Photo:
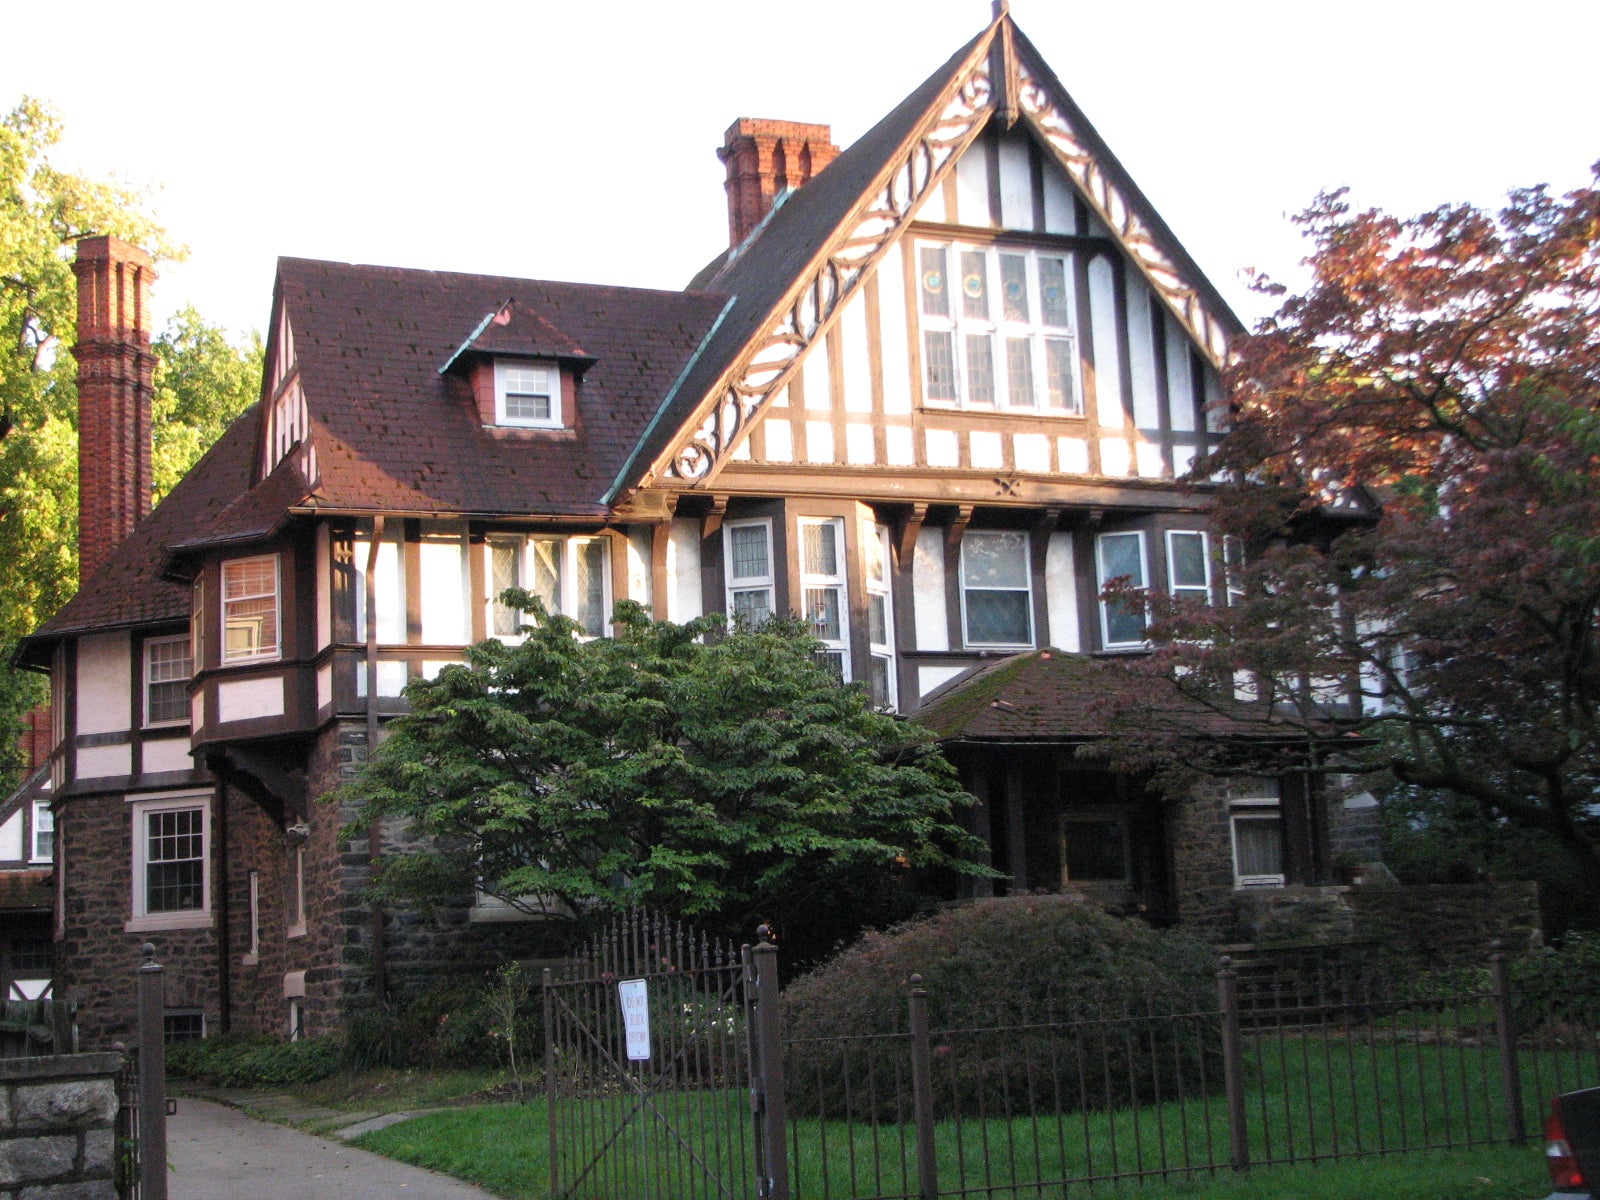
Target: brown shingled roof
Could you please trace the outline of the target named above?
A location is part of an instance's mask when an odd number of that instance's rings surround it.
[[[35,633],[22,640],[13,658],[19,665],[42,666],[48,663],[51,645],[63,635],[90,630],[186,621],[189,615],[189,589],[160,576],[169,546],[205,527],[249,489],[255,444],[257,409],[253,407],[237,419],[204,457],[136,528],[92,578],[85,582],[75,596]]]
[[[1148,715],[1179,723],[1196,736],[1283,736],[1283,731],[1266,729],[1258,722],[1235,720],[1159,686],[1159,681],[1131,674],[1122,661],[1047,649],[1021,653],[975,668],[931,693],[913,719],[947,741],[1031,741],[1069,742],[1091,740],[1107,733],[1107,699],[1120,696],[1137,703]]]
[[[725,303],[721,297],[706,295],[285,259],[279,266],[279,292],[292,326],[320,473],[314,504],[332,510],[603,516],[602,495]],[[475,407],[438,373],[470,333],[510,296],[517,300],[512,325],[495,331],[492,342],[513,341],[526,354],[518,331],[531,330],[556,353],[590,355],[595,361],[582,378],[576,437],[483,429]]]

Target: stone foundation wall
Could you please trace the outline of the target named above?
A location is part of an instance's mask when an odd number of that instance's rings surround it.
[[[1516,957],[1542,945],[1540,908],[1537,882],[1521,881],[1504,883],[1415,885],[1391,888],[1361,887],[1348,889],[1347,899],[1355,915],[1355,925],[1360,935],[1372,939],[1380,957],[1398,970],[1419,970],[1483,964],[1490,957],[1492,942],[1502,942],[1506,954]]]
[[[0,1198],[7,1200],[115,1200],[115,1118],[118,1107],[115,1078],[123,1063],[120,1054],[101,1053],[0,1060]]]
[[[1225,782],[1216,781],[1199,784],[1185,799],[1169,807],[1173,884],[1179,925],[1205,939],[1228,942],[1234,923],[1234,878],[1229,804]]]

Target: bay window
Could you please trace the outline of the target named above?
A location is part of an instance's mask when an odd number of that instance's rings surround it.
[[[759,624],[770,618],[775,610],[775,577],[773,559],[771,523],[765,520],[729,522],[724,527],[724,543],[727,586],[726,611],[731,621]]]
[[[539,598],[551,615],[566,615],[578,623],[582,637],[604,637],[610,617],[609,540],[604,537],[556,537],[534,536],[525,538],[496,538],[489,541],[488,568],[489,574],[490,634],[503,638],[518,636],[523,620],[523,613],[502,603],[499,596],[509,587],[520,587]]]
[[[1097,540],[1098,581],[1101,592],[1115,580],[1136,588],[1146,588],[1144,534],[1138,531],[1100,534]],[[1102,644],[1106,649],[1142,646],[1145,639],[1146,615],[1143,605],[1107,599],[1102,596],[1099,602],[1101,621]]]
[[[961,544],[961,592],[966,645],[971,646],[1031,647],[1032,641],[1031,575],[1028,534],[1024,532],[967,530]]]
[[[1211,600],[1211,564],[1208,535],[1201,531],[1168,531],[1166,535],[1169,590],[1173,596],[1209,604]]]
[[[223,659],[225,663],[278,658],[279,654],[279,586],[278,559],[276,555],[265,555],[251,558],[227,561],[222,564],[222,613]]]
[[[802,519],[799,524],[802,548],[801,583],[805,616],[813,635],[821,644],[819,658],[842,682],[851,679],[848,603],[844,562],[843,522],[836,518]]]

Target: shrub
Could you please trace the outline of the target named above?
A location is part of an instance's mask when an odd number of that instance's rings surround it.
[[[167,1072],[224,1087],[278,1087],[315,1082],[334,1074],[340,1063],[340,1043],[335,1039],[315,1038],[283,1043],[257,1035],[227,1035],[175,1043],[166,1047]]]
[[[1519,1031],[1532,1035],[1550,1026],[1569,1031],[1600,1029],[1600,934],[1569,932],[1559,945],[1515,962],[1511,965],[1511,991],[1514,1017]]]
[[[790,1081],[795,1113],[895,1121],[910,1115],[906,1087],[888,1083],[907,1069],[876,1060],[861,1035],[902,1033],[906,1028],[909,977],[920,973],[927,991],[933,1045],[935,1097],[942,1116],[958,1112],[994,1115],[1027,1107],[1064,1111],[1129,1104],[1220,1087],[1220,1034],[1215,1019],[1215,968],[1210,950],[1188,934],[1154,930],[1137,921],[1116,918],[1070,897],[1035,897],[966,905],[881,933],[871,933],[826,965],[793,983],[784,993],[785,1021],[797,1070]],[[903,1041],[887,1046],[879,1045],[905,1062]]]

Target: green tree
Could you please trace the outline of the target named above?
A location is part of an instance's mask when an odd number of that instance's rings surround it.
[[[483,643],[468,650],[468,662],[408,687],[412,712],[395,720],[386,741],[349,787],[365,823],[399,816],[423,836],[420,849],[385,859],[380,894],[415,900],[467,895],[475,885],[514,904],[584,914],[637,902],[713,920],[747,936],[757,918],[794,928],[815,917],[814,906],[834,889],[859,887],[859,878],[933,867],[977,874],[976,843],[952,819],[968,798],[926,732],[872,708],[861,688],[843,685],[813,657],[817,645],[797,621],[722,630],[720,616],[685,623],[651,622],[636,603],[618,605],[614,637],[582,642],[571,619],[545,616],[537,600],[515,591],[507,594],[536,618],[521,644]]]
[[[147,212],[144,196],[119,185],[91,180],[53,168],[47,155],[62,133],[56,116],[40,101],[26,98],[0,120],[0,561],[7,565],[0,591],[0,795],[16,783],[20,763],[14,746],[22,715],[47,696],[43,678],[8,667],[17,640],[52,615],[77,590],[77,459],[75,364],[70,352],[76,313],[76,285],[71,269],[72,244],[84,236],[109,233],[149,249],[160,262],[177,254]],[[259,337],[236,347],[191,311],[181,314],[157,341],[157,392],[153,406],[157,495],[165,493],[234,415],[256,397],[261,357]]]

